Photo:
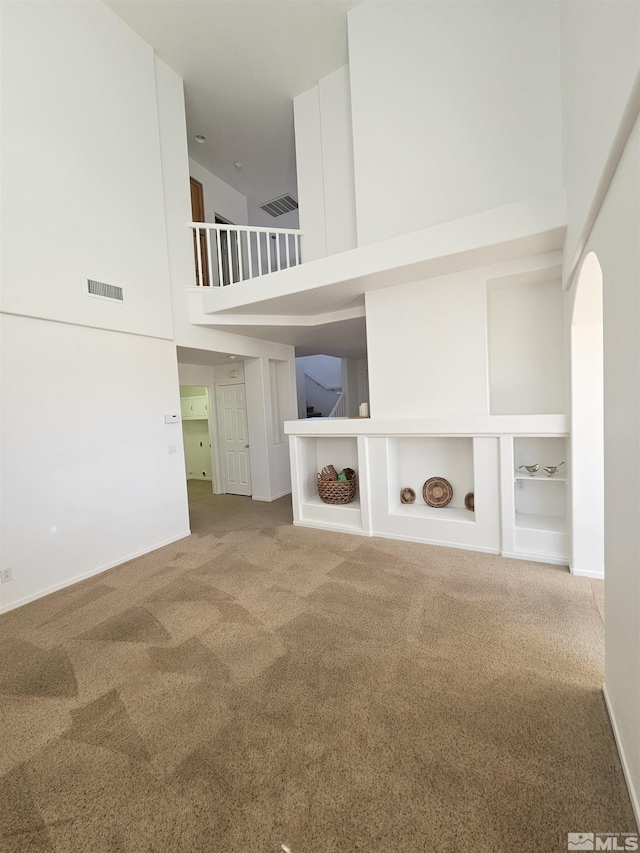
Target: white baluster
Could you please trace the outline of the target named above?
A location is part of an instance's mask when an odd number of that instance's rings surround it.
[[[221,243],[220,232],[218,228],[214,228],[216,240],[216,253],[217,261],[218,283],[217,281],[218,286],[223,286],[223,273],[222,262]]]
[[[242,234],[244,233],[238,230],[237,235],[237,240],[238,244],[237,247],[239,259],[238,263],[239,267],[239,271],[240,281],[244,281],[244,266],[243,262],[242,239]]]
[[[247,231],[248,256],[248,263],[249,277],[250,279],[254,277],[253,272],[253,267],[252,244],[252,233]]]
[[[202,273],[202,259],[200,233],[201,229],[199,227],[196,229],[196,238],[197,256],[198,278],[197,282],[198,286],[202,286],[203,282]]]
[[[208,277],[208,282],[210,286],[214,285],[212,258],[211,231],[208,227],[205,231],[205,235],[207,251]]]
[[[275,244],[276,270],[277,271],[281,270],[281,265],[280,242],[280,235],[276,234]]]
[[[227,239],[227,248],[226,246],[228,264],[229,284],[231,284],[234,282],[233,273],[232,259],[231,246],[231,231],[227,229],[226,233]]]

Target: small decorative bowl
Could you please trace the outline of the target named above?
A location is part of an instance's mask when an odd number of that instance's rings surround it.
[[[401,504],[411,504],[415,502],[416,496],[415,492],[412,488],[406,487],[401,489],[400,494]]]
[[[470,492],[465,495],[464,502],[465,508],[470,511],[474,511],[475,507],[474,498],[474,493]]]

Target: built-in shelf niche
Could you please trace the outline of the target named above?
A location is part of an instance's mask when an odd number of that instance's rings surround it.
[[[300,438],[301,508],[301,516],[304,521],[321,526],[350,529],[357,531],[362,530],[362,516],[358,491],[354,500],[348,504],[334,505],[324,503],[317,494],[317,475],[325,466],[333,464],[337,472],[348,467],[356,471],[356,477],[359,482],[357,437],[308,437]]]
[[[515,545],[517,550],[544,553],[560,557],[568,557],[569,550],[568,497],[568,485],[570,477],[567,441],[564,437],[542,437],[525,436],[514,438],[514,445]],[[544,467],[548,465],[557,465],[565,463],[554,477],[547,477]],[[540,464],[540,470],[532,477],[518,466]]]
[[[397,437],[387,439],[388,480],[389,484],[389,512],[393,515],[404,515],[419,518],[474,522],[474,513],[464,508],[464,500],[466,493],[474,491],[473,439],[468,437]],[[453,488],[453,498],[445,508],[432,508],[423,501],[422,490],[425,481],[435,476],[447,479]],[[402,504],[399,491],[405,487],[411,487],[416,492],[416,501],[412,504]]]

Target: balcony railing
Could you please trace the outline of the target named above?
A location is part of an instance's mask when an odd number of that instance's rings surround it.
[[[273,229],[222,224],[194,223],[188,226],[193,229],[197,286],[223,286],[251,279],[302,264],[301,239],[305,232],[293,229]]]

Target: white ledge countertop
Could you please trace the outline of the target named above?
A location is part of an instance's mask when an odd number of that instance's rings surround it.
[[[487,435],[491,436],[508,435],[555,436],[570,434],[570,416],[562,414],[544,414],[540,415],[502,415],[450,416],[427,419],[325,418],[312,418],[284,422],[284,430],[286,435],[319,437],[326,436],[385,436],[402,435],[406,436],[445,435],[472,436]]]

